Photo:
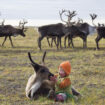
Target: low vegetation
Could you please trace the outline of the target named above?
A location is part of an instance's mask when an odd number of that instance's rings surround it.
[[[72,84],[83,96],[81,99],[77,100],[70,100],[66,103],[63,104],[68,105],[104,105],[105,103],[105,39],[101,40],[99,44],[101,49],[99,51],[95,50],[96,45],[94,40],[96,37],[96,35],[88,37],[87,45],[88,47],[87,49],[83,49],[83,41],[79,38],[75,38],[74,41],[75,48],[65,48],[57,50],[55,46],[55,44],[53,48],[49,48],[46,38],[42,41],[42,50],[41,52],[38,48],[37,41],[38,35],[37,31],[31,27],[26,33],[26,37],[24,38],[20,36],[14,37],[13,36],[13,41],[15,48],[12,48],[10,43],[9,40],[5,43],[5,47],[0,47],[0,105],[62,105],[62,103],[56,103],[53,101],[41,96],[38,100],[30,100],[26,98],[25,93],[25,87],[28,79],[33,72],[34,72],[32,66],[31,68],[30,62],[27,56],[27,52],[29,52],[30,51],[32,55],[34,60],[38,63],[42,62],[40,60],[45,50],[47,51],[47,55],[45,61],[46,65],[50,68],[51,73],[56,73],[58,69],[59,64],[63,61],[65,60],[69,60],[71,64],[72,68],[71,77]],[[0,44],[2,43],[3,39],[4,38],[0,38]]]

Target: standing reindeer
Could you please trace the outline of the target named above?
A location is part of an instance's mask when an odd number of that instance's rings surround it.
[[[76,17],[76,15],[75,11],[71,12],[66,10],[62,10],[62,12],[60,14],[61,20],[66,23],[67,27],[66,27],[68,31],[66,32],[68,32],[65,36],[64,46],[66,47],[66,40],[68,37],[68,47],[69,45],[69,48],[71,43],[73,48],[74,46],[72,39],[72,38],[77,37],[79,37],[83,39],[83,47],[86,48],[87,46],[87,37],[90,33],[91,34],[95,33],[95,27],[92,26],[87,23],[84,23],[82,19],[78,18],[78,22],[77,23],[75,22],[71,22],[71,20],[75,15]],[[62,18],[62,15],[66,13],[64,12],[68,12],[68,15],[65,16],[68,16],[68,21],[64,21]]]
[[[65,36],[64,35],[68,33],[65,25],[61,23],[56,23],[58,24],[52,24],[39,27],[38,29],[40,36],[38,39],[38,45],[41,51],[41,40],[45,37],[53,37],[55,39],[52,40],[55,40],[56,37],[57,39],[57,44],[56,42],[57,50],[60,44],[60,49],[62,47],[61,44],[61,37]],[[68,18],[69,16],[68,20],[70,21],[70,20],[74,15],[75,17],[75,13],[74,10],[71,14],[69,11],[69,15]],[[61,14],[60,15],[61,17]]]
[[[65,27],[66,26],[61,23],[58,23],[56,24],[45,25],[38,28],[38,29],[40,35],[38,39],[38,46],[40,49],[41,51],[41,42],[44,37],[57,37],[57,45],[56,43],[57,46],[57,50],[59,46],[59,42],[62,40],[60,40],[62,36],[66,35],[65,34],[64,31]],[[60,47],[61,47],[61,46],[60,45]]]
[[[17,36],[19,34],[24,37],[25,37],[24,31],[25,31],[24,25],[28,22],[24,21],[22,25],[22,28],[20,29],[14,27],[10,25],[0,25],[0,37],[5,37],[4,42],[3,40],[2,46],[4,46],[4,44],[8,37],[9,37],[10,43],[11,41],[11,46],[14,47],[13,44],[11,36]]]
[[[105,38],[105,26],[103,24],[101,27],[100,23],[98,26],[95,25],[93,21],[94,21],[97,16],[96,14],[90,14],[92,21],[93,25],[96,27],[97,31],[97,36],[95,40],[96,42],[96,49],[99,49],[99,44],[98,44],[101,39],[104,38]]]
[[[77,11],[70,12],[72,11],[67,10],[69,11],[65,10],[62,10],[60,14],[60,17],[62,21],[66,23],[67,26],[65,30],[66,30],[65,38],[64,45],[66,48],[66,40],[68,36],[68,41],[69,39],[68,44],[69,46],[71,42],[73,48],[74,46],[72,39],[76,37],[79,37],[83,39],[83,47],[86,48],[87,47],[86,42],[87,37],[85,33],[86,32],[81,31],[80,28],[75,25],[75,22],[71,22],[72,18],[77,15],[76,12]],[[65,14],[68,18],[68,20],[66,21],[63,20],[62,15]],[[69,14],[66,14],[67,13]]]
[[[48,96],[53,89],[54,92],[55,88],[55,85],[53,81],[50,81],[50,76],[54,76],[44,64],[44,60],[45,58],[46,52],[45,52],[42,58],[42,65],[40,64],[38,64],[33,61],[31,57],[31,55],[32,54],[28,53],[28,56],[31,62],[32,67],[33,65],[34,70],[34,74],[32,75],[31,76],[28,80],[25,91],[26,92],[26,96],[31,99],[36,99],[40,96],[38,95]],[[80,96],[80,93],[78,92],[72,87],[72,91],[73,95]]]

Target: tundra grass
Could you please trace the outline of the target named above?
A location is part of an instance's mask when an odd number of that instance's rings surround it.
[[[105,105],[105,41],[103,38],[99,43],[99,45],[101,49],[99,51],[95,50],[96,45],[95,42],[96,35],[88,37],[87,44],[88,48],[83,50],[82,46],[83,42],[80,38],[75,38],[74,40],[74,44],[75,48],[64,48],[57,50],[55,46],[55,44],[51,49],[48,45],[46,38],[43,39],[42,44],[42,50],[41,52],[38,48],[37,41],[39,35],[35,29],[36,28],[29,28],[26,33],[26,37],[18,36],[16,37],[12,37],[13,40],[14,48],[12,48],[10,43],[8,39],[4,46],[5,47],[0,46],[0,105],[63,105],[61,104],[68,105]],[[32,55],[35,62],[40,63],[44,51],[47,51],[47,55],[45,59],[45,63],[52,73],[56,73],[58,71],[58,67],[61,62],[65,60],[69,60],[71,64],[72,68],[71,73],[71,77],[72,85],[82,94],[82,98],[77,100],[69,100],[65,103],[56,103],[52,100],[50,100],[45,97],[40,96],[38,100],[30,100],[26,98],[25,93],[25,87],[28,79],[34,71],[30,64],[30,62],[27,55],[27,52],[31,52]],[[0,38],[0,44],[3,42],[4,38]],[[62,41],[62,45],[63,47],[63,43]],[[63,42],[63,37],[62,40]]]

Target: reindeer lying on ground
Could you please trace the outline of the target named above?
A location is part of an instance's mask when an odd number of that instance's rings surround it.
[[[50,76],[54,76],[53,75],[45,65],[44,67],[44,61],[46,53],[47,52],[45,52],[42,59],[43,65],[38,64],[33,61],[31,57],[30,53],[28,53],[29,58],[31,62],[32,67],[33,65],[34,70],[34,74],[32,75],[31,76],[28,80],[28,82],[26,86],[26,91],[25,89],[26,93],[26,96],[31,99],[37,99],[39,95],[47,96],[50,92],[50,91],[54,90],[53,91],[55,90],[55,86],[53,81],[50,81]],[[73,95],[79,96],[80,94],[81,93],[77,92],[73,87],[72,89]]]
[[[38,97],[40,95],[47,95],[48,94],[50,90],[54,90],[54,83],[50,81],[50,76],[53,76],[53,74],[49,72],[49,69],[43,65],[38,64],[33,61],[31,57],[30,53],[28,53],[29,58],[31,62],[32,67],[33,65],[34,70],[34,74],[29,78],[26,88],[26,96],[29,98],[34,99]],[[44,65],[44,60],[46,53],[44,53],[42,61]]]

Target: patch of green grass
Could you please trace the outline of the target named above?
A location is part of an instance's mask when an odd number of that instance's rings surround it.
[[[95,42],[96,35],[94,36],[89,36],[87,42],[88,47],[89,48],[85,49],[82,48],[83,42],[80,38],[75,38],[74,41],[75,48],[65,48],[57,50],[55,44],[53,48],[49,48],[46,38],[43,39],[42,43],[42,51],[40,51],[37,44],[38,34],[34,28],[29,28],[27,32],[26,33],[26,37],[23,38],[22,36],[13,37],[13,43],[15,47],[16,48],[12,48],[10,43],[8,39],[7,42],[6,40],[5,47],[0,47],[0,105],[36,105],[34,104],[41,105],[104,105],[105,101],[105,72],[105,41],[103,38],[99,43],[99,45],[101,49],[99,51],[95,50],[96,45]],[[71,73],[71,78],[72,84],[83,96],[82,98],[76,101],[77,100],[69,100],[65,103],[64,104],[60,103],[56,103],[52,100],[50,100],[45,97],[41,97],[37,100],[30,100],[26,98],[25,93],[25,88],[27,81],[30,76],[34,71],[30,64],[30,62],[27,55],[27,52],[31,52],[33,58],[35,62],[40,63],[42,58],[43,53],[46,49],[47,55],[45,59],[46,66],[49,68],[52,73],[56,73],[58,71],[58,67],[61,62],[65,60],[69,60],[71,64],[72,68]],[[4,38],[0,38],[0,43],[2,43]],[[63,47],[63,42],[64,40],[62,38],[62,45]]]

